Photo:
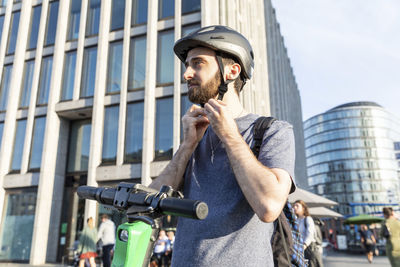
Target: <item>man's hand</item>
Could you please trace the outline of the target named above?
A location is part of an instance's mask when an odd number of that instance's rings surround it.
[[[209,120],[206,116],[204,109],[196,105],[192,105],[191,107],[183,117],[182,119],[183,133],[184,139],[183,137],[183,142],[188,145],[192,147],[197,146],[198,143],[202,138],[209,124]]]
[[[211,99],[204,105],[205,112],[210,123],[214,131],[222,142],[225,143],[232,138],[242,137],[241,136],[238,130],[236,122],[235,122],[231,112],[225,103],[219,100]]]

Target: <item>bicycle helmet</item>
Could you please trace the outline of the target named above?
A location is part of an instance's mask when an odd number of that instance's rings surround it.
[[[177,41],[174,46],[174,52],[184,64],[188,53],[192,49],[198,47],[205,47],[214,50],[216,53],[217,60],[221,74],[221,84],[219,88],[219,95],[218,99],[221,100],[224,94],[227,90],[227,84],[233,81],[224,81],[224,70],[221,57],[220,52],[226,53],[232,56],[241,66],[241,74],[244,82],[241,89],[242,89],[246,81],[252,77],[254,66],[254,55],[252,47],[246,38],[238,32],[226,26],[216,25],[201,28],[185,36]]]

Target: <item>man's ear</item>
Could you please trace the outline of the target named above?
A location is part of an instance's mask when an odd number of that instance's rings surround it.
[[[241,71],[241,67],[238,63],[234,63],[234,64],[226,66],[225,69],[226,80],[234,80],[239,77]]]

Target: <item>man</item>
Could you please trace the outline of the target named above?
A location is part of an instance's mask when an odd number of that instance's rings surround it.
[[[103,256],[102,254],[103,267],[110,267],[111,265],[111,255],[115,242],[115,234],[116,230],[114,222],[110,220],[107,214],[103,214],[101,217],[101,223],[99,227],[98,235],[98,239],[101,240],[102,244],[102,250]]]
[[[381,235],[385,237],[387,241],[386,244],[386,254],[387,254],[392,267],[400,267],[400,221],[395,218],[393,211],[394,210],[390,207],[383,208],[383,213],[386,220],[381,229]]]
[[[201,221],[179,218],[172,262],[172,266],[274,266],[270,242],[274,227],[273,222],[279,215],[286,201],[289,192],[294,190],[294,140],[292,127],[287,122],[275,121],[265,134],[257,161],[249,147],[253,140],[252,128],[255,120],[260,116],[246,112],[240,102],[239,93],[246,81],[252,77],[254,62],[254,56],[251,45],[243,35],[227,27],[221,26],[210,26],[198,30],[177,41],[174,47],[175,53],[186,66],[184,78],[187,82],[189,101],[202,106],[193,105],[182,118],[183,141],[175,155],[160,175],[152,182],[151,187],[158,189],[163,185],[170,185],[177,190],[183,186],[183,192],[186,198],[205,201],[209,208],[208,218]]]

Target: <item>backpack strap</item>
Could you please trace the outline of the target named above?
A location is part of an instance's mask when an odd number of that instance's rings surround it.
[[[290,255],[288,245],[284,237],[284,231],[282,225],[283,222],[280,220],[285,220],[286,218],[281,219],[282,215],[284,216],[284,213],[281,212],[280,216],[276,220],[279,227],[279,231],[282,237],[283,242],[282,242],[284,247],[286,258],[287,256],[287,262],[290,263],[291,263]]]
[[[275,120],[276,122],[276,118],[272,117],[270,117],[260,116],[255,122],[253,129],[253,138],[254,142],[252,147],[251,148],[252,151],[256,157],[257,158],[258,158],[263,139],[264,134],[270,127]],[[284,212],[282,211],[281,213],[275,221],[275,227],[280,234],[282,238],[283,242],[282,241],[287,261],[287,263],[291,263],[290,255],[288,245],[286,242],[285,237],[285,233],[282,225],[283,221],[281,220],[286,220],[286,218]]]
[[[264,133],[269,129],[272,124],[276,119],[272,117],[268,117],[262,116],[256,120],[254,126],[253,131],[254,137],[253,135],[254,140],[253,147],[252,145],[251,149],[254,154],[256,158],[258,158],[263,139]]]

